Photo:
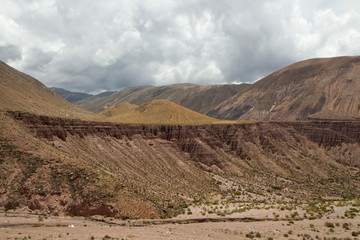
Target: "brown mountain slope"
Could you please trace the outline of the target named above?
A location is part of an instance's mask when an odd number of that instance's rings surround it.
[[[202,86],[191,84],[175,84],[171,85],[157,87],[151,86],[139,86],[126,88],[112,94],[113,95],[101,97],[94,96],[75,103],[77,104],[85,109],[98,113],[109,107],[114,106],[122,102],[126,102],[138,105],[158,99],[165,99],[190,109],[201,113],[205,113],[232,96],[246,89],[250,84],[245,84],[237,85],[233,84],[215,85]]]
[[[40,82],[30,76],[20,72],[1,61],[0,62],[0,109],[25,111],[40,114],[55,116],[84,118],[90,116],[91,113],[81,108],[66,101],[57,95]]]
[[[344,57],[317,59],[308,60],[296,63],[275,72],[254,84],[245,91],[220,104],[213,110],[208,112],[207,115],[222,119],[267,120],[271,119],[275,120],[288,120],[312,118],[339,119],[349,119],[360,118],[360,57]]]
[[[316,199],[336,198],[355,199],[360,197],[360,134],[360,122],[265,122],[242,124],[226,124],[193,126],[149,125],[132,125],[94,122],[38,116],[27,113],[12,112],[8,113],[0,112],[0,207],[4,206],[9,209],[27,207],[31,210],[52,213],[83,215],[97,214],[101,215],[138,218],[155,217],[181,211],[190,204],[206,203],[218,199],[212,197],[217,196],[227,201],[247,205],[244,201],[265,200],[277,205],[278,201],[309,201]],[[239,190],[241,195],[235,194]]]
[[[219,120],[214,119],[181,106],[171,102],[167,100],[154,100],[150,102],[143,104],[139,106],[125,102],[123,102],[118,105],[111,107],[104,111],[90,118],[90,120],[99,121],[103,121],[123,123],[132,123],[155,124],[206,124],[218,122]]]

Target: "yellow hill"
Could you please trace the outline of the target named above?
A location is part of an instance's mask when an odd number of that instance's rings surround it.
[[[0,110],[9,110],[31,112],[37,114],[71,118],[86,118],[93,114],[75,105],[68,102],[57,95],[36,79],[17,70],[0,61]]]
[[[106,121],[124,123],[132,123],[155,124],[208,124],[218,122],[219,120],[212,118],[188,109],[167,100],[160,99],[162,100],[154,100],[150,102],[146,103],[139,106],[131,104],[125,102],[121,103],[102,112],[92,117],[91,116],[91,120],[100,121]]]

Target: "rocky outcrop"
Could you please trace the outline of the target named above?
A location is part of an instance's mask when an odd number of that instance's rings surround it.
[[[265,195],[275,191],[270,187],[275,185],[288,190],[280,193],[290,198],[309,199],[324,197],[359,197],[360,187],[360,122],[330,121],[255,122],[240,124],[190,125],[136,125],[86,121],[43,116],[18,112],[7,112],[7,117],[23,130],[16,131],[29,136],[32,142],[42,147],[34,147],[40,153],[23,150],[18,152],[11,148],[10,142],[4,140],[4,147],[0,147],[0,165],[5,167],[0,169],[6,178],[0,186],[0,206],[11,208],[27,206],[31,210],[44,210],[50,213],[63,212],[68,214],[83,215],[99,214],[108,216],[149,217],[164,215],[171,215],[171,211],[181,211],[183,209],[169,206],[184,206],[183,201],[199,201],[211,193],[221,193],[218,176],[244,189],[252,189]],[[10,172],[8,166],[13,166]]]
[[[190,154],[191,159],[211,165],[215,164],[221,167],[221,161],[216,158],[215,149],[220,148],[230,152],[236,156],[245,159],[250,159],[244,148],[244,143],[260,144],[263,148],[272,149],[271,151],[276,151],[271,139],[282,142],[287,142],[286,135],[292,136],[294,140],[301,141],[296,136],[304,136],[310,141],[325,147],[332,147],[339,146],[344,143],[360,143],[360,122],[333,121],[271,122],[264,122],[236,124],[196,125],[142,125],[120,124],[105,122],[94,122],[45,116],[41,116],[28,113],[16,112],[8,112],[13,118],[23,122],[29,128],[39,137],[51,140],[57,137],[64,141],[71,135],[77,135],[82,138],[89,135],[103,135],[113,137],[119,139],[125,138],[132,139],[135,135],[139,135],[143,138],[148,140],[158,138],[170,141],[179,146],[182,151]]]

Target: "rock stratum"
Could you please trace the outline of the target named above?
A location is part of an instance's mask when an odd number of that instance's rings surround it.
[[[218,195],[230,199],[236,199],[235,190],[241,191],[243,195],[251,199],[274,196],[296,200],[335,198],[350,198],[359,197],[360,183],[360,122],[332,121],[278,122],[261,122],[237,124],[197,125],[136,125],[95,122],[36,115],[20,112],[0,112],[1,159],[1,168],[0,205],[8,209],[19,208],[64,214],[87,215],[97,214],[124,218],[147,218],[172,215],[180,212],[190,203],[208,201]]]

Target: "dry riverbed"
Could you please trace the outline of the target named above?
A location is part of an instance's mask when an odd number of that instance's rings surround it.
[[[189,207],[184,214],[172,219],[146,220],[124,220],[108,218],[101,216],[96,216],[89,218],[79,217],[39,215],[35,213],[16,212],[10,211],[0,213],[0,239],[175,239],[287,239],[360,239],[360,208],[357,203],[351,202],[315,202],[310,204],[288,205],[281,205],[252,204],[242,208],[237,203],[231,204],[201,205]]]

